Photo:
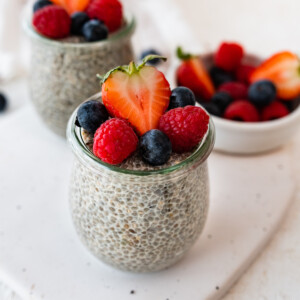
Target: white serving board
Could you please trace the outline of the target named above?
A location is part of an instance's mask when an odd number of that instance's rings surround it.
[[[294,184],[291,160],[291,145],[274,152],[258,156],[230,156],[214,152],[209,159],[211,186],[211,202],[208,220],[202,235],[185,258],[176,265],[167,270],[150,274],[137,274],[118,271],[97,260],[83,247],[78,239],[72,224],[68,208],[68,184],[71,168],[72,154],[65,140],[48,131],[37,117],[31,106],[27,106],[15,113],[1,123],[0,166],[0,278],[23,299],[80,300],[120,300],[134,299],[143,300],[184,300],[219,299],[242,274],[268,241],[280,223],[293,197]]]

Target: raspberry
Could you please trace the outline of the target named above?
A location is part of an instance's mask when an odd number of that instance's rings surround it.
[[[56,5],[49,5],[51,6],[46,6],[40,9],[34,13],[33,18],[33,24],[37,31],[41,34],[47,37],[56,39],[63,38],[68,36],[70,32],[71,19],[67,12],[61,7]]]
[[[235,74],[237,81],[248,85],[250,82],[250,77],[252,73],[255,69],[256,68],[250,65],[245,65],[241,64],[236,70]]]
[[[159,129],[165,133],[169,138],[172,144],[172,150],[175,152],[180,153],[192,150],[202,139],[208,129],[209,117],[208,115],[202,108],[193,106],[187,106],[182,108],[182,107],[173,109],[164,114],[160,119],[159,124]]]
[[[259,115],[258,111],[254,105],[247,100],[236,100],[236,101],[230,104],[226,109],[224,113],[224,118],[236,121],[253,122],[258,122],[259,120]]]
[[[121,27],[123,14],[122,8],[122,4],[117,0],[91,0],[91,1],[86,11],[89,17],[92,19],[96,18],[105,23],[109,30],[109,32],[113,32],[120,28]]]
[[[125,159],[131,155],[136,149],[138,144],[138,139],[133,129],[128,124],[125,120],[114,118],[103,123],[97,130],[94,136],[94,142],[93,149],[94,155],[98,157],[103,161],[110,164],[119,164]]]
[[[289,114],[289,112],[286,106],[282,103],[278,101],[275,101],[263,108],[262,113],[262,121],[268,121],[276,119],[281,118]]]
[[[235,43],[222,43],[217,51],[215,55],[215,65],[227,71],[234,71],[240,64],[243,57],[244,51],[242,47],[239,44]]]
[[[234,100],[241,99],[247,99],[248,93],[248,89],[246,85],[242,83],[238,82],[227,82],[223,84],[218,88],[218,91],[227,92]]]

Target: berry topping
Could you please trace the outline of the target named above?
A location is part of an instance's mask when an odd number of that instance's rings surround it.
[[[108,30],[105,24],[98,20],[94,19],[89,21],[84,24],[82,29],[82,33],[85,39],[89,42],[100,41],[106,39],[108,35]]]
[[[187,106],[183,108],[176,108],[169,111],[160,118],[159,129],[165,133],[170,139],[172,144],[172,148],[174,152],[180,153],[192,150],[196,146],[197,146],[202,139],[206,133],[208,129],[209,120],[209,116],[201,107],[191,106]]]
[[[76,12],[71,15],[71,33],[74,35],[82,35],[82,29],[84,24],[89,21],[89,19],[88,15],[84,12]]]
[[[76,125],[83,128],[84,129],[91,133],[94,133],[100,126],[103,123],[109,118],[109,115],[104,105],[98,101],[94,100],[90,100],[81,104],[78,110],[77,115],[76,121],[77,121]]]
[[[176,74],[177,82],[179,86],[184,86],[191,89],[194,93],[196,97],[206,100],[210,100],[210,99],[214,93],[214,87],[212,82],[202,62],[199,57],[191,56],[193,55],[183,53],[181,48],[177,48],[177,55],[182,61],[180,65],[177,70]]]
[[[235,73],[236,79],[240,82],[248,85],[250,82],[250,77],[253,72],[255,69],[255,67],[250,65],[242,64],[236,69]]]
[[[93,151],[94,155],[98,157],[103,161],[110,164],[119,164],[128,157],[136,150],[138,143],[138,139],[134,131],[130,125],[126,121],[121,119],[113,118],[103,123],[97,130],[94,136],[94,140]]]
[[[268,121],[273,120],[284,117],[285,116],[289,114],[289,112],[286,106],[282,103],[278,101],[275,101],[273,102],[262,109],[262,114],[261,112],[262,117],[262,121]]]
[[[122,23],[123,15],[122,7],[121,3],[117,0],[91,0],[90,4],[88,6],[86,11],[90,18],[92,19],[96,18],[97,19],[103,21],[108,28],[109,32],[113,32],[117,30],[121,27]]]
[[[211,100],[211,104],[212,103],[216,105],[217,105],[220,111],[223,112],[225,109],[233,100],[232,96],[228,93],[223,91],[221,91],[214,94]]]
[[[33,12],[35,12],[42,8],[46,6],[48,6],[54,4],[50,1],[46,0],[39,0],[35,2],[33,8]]]
[[[70,15],[74,13],[74,12],[85,11],[90,1],[91,0],[50,0],[54,3],[63,7]]]
[[[173,89],[171,94],[169,108],[168,106],[168,110],[179,107],[184,107],[190,105],[195,105],[195,96],[193,92],[188,88],[184,87],[178,87],[174,89]]]
[[[300,75],[299,71],[300,67],[300,62],[298,57],[294,54],[286,51],[287,52],[281,52],[274,55],[261,64],[251,75],[250,80],[252,83],[259,80],[266,79],[272,81],[275,85],[277,89],[277,94],[280,99],[290,100],[299,96],[300,92]]]
[[[263,106],[270,104],[276,97],[276,88],[274,84],[271,81],[267,80],[263,80],[255,82],[249,87],[248,94],[248,99],[254,104],[260,107]]]
[[[219,92],[224,91],[222,92],[227,92],[234,100],[239,99],[247,99],[248,93],[248,89],[246,85],[242,83],[238,82],[228,82],[223,84],[218,88],[218,90]]]
[[[47,37],[52,38],[57,38],[57,39],[66,37],[69,35],[71,22],[70,18],[68,14],[62,7],[55,5],[50,5],[42,8],[35,12],[33,18],[33,25],[39,33]]]
[[[152,129],[156,129],[160,118],[167,108],[169,104],[169,100],[171,92],[169,84],[162,72],[151,66],[144,65],[153,58],[163,58],[158,56],[149,56],[144,59],[142,64],[137,67],[133,61],[127,66],[120,66],[108,72],[102,80],[102,99],[104,104],[112,116],[127,119],[140,135]]]
[[[224,118],[236,121],[253,122],[258,122],[259,120],[259,114],[255,106],[250,102],[246,100],[236,100],[227,107],[224,113]]]
[[[151,55],[156,55],[161,56],[161,54],[157,51],[154,49],[150,49],[143,51],[141,55],[141,60],[143,60],[146,56]],[[157,58],[155,59],[154,59],[148,62],[149,65],[154,65],[152,66],[158,65],[161,61],[161,60]]]
[[[229,82],[234,81],[234,78],[232,74],[218,67],[214,66],[210,69],[210,75],[215,87],[218,87],[222,84],[226,82]]]
[[[2,93],[0,93],[0,112],[2,112],[6,110],[7,106],[7,101],[8,103],[6,96]]]
[[[244,50],[243,49],[239,44],[235,43],[229,43],[223,42],[220,46],[215,55],[215,65],[225,70],[226,71],[234,71],[240,64],[244,54]]]
[[[201,105],[209,114],[220,117],[222,116],[222,112],[219,106],[214,103],[210,102],[206,102],[208,103],[201,103]]]
[[[169,160],[172,150],[172,145],[167,135],[158,129],[154,129],[147,132],[141,136],[139,144],[139,152],[143,160],[151,165],[155,166],[164,164]]]

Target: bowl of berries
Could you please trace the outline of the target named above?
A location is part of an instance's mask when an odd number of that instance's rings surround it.
[[[216,129],[216,140],[215,149],[226,152],[240,154],[253,154],[271,150],[286,144],[294,135],[297,131],[300,123],[300,110],[299,106],[300,98],[300,64],[299,59],[294,53],[287,51],[277,53],[265,60],[258,56],[244,53],[244,49],[238,43],[222,43],[215,53],[210,53],[199,56],[195,56],[184,53],[179,47],[178,56],[182,61],[177,70],[176,77],[178,85],[190,88],[194,93],[198,103],[204,107],[213,117]]]

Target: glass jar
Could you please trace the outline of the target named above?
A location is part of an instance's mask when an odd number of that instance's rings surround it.
[[[133,17],[127,16],[125,26],[117,32],[111,35],[107,40],[89,43],[85,42],[75,43],[49,39],[37,33],[31,25],[31,21],[25,23],[25,29],[31,41],[31,59],[29,84],[30,88],[31,98],[36,110],[48,127],[61,136],[65,136],[68,119],[74,110],[84,99],[100,91],[100,86],[99,79],[95,76],[98,74],[103,75],[109,70],[119,65],[127,64],[134,59],[131,38],[135,28],[135,21]]]
[[[76,230],[81,240],[94,255],[103,261],[120,269],[138,272],[146,272],[164,269],[178,261],[190,248],[199,236],[206,221],[209,203],[209,186],[207,166],[207,159],[212,150],[214,142],[214,124],[210,121],[208,133],[202,143],[189,157],[177,164],[166,168],[147,171],[137,171],[125,169],[105,163],[93,155],[84,143],[80,128],[74,126],[77,110],[71,116],[67,130],[67,137],[75,156],[74,164],[71,177],[69,198],[72,217]]]

